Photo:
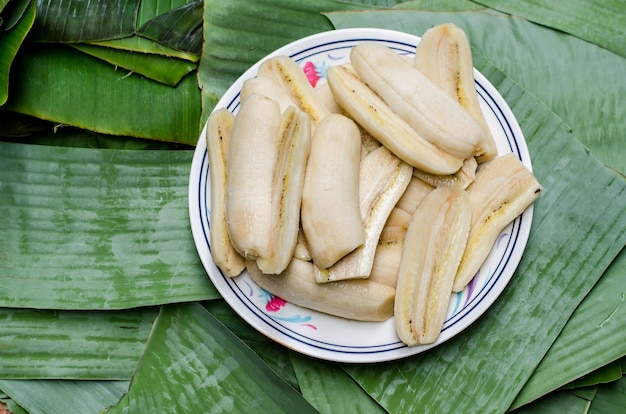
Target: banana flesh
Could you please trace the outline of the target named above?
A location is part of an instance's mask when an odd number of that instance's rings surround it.
[[[278,82],[267,76],[256,76],[245,81],[242,86],[240,94],[240,101],[244,101],[254,94],[260,95],[271,99],[277,102],[279,106],[282,114],[289,106],[296,106],[296,103],[292,99],[288,92],[284,90]]]
[[[297,241],[301,198],[306,162],[310,149],[310,121],[308,116],[292,106],[281,116],[278,102],[256,94],[242,102],[233,125],[227,163],[226,193],[226,211],[228,230],[233,246],[244,257],[259,260],[259,264],[266,273],[281,273],[293,254]]]
[[[353,48],[350,55],[351,63],[359,77],[396,113],[405,121],[423,138],[453,156],[464,159],[474,155],[484,138],[484,132],[468,111],[431,81],[416,68],[391,49],[383,45],[372,43],[362,43]]]
[[[260,65],[257,76],[266,76],[275,80],[290,95],[292,100],[296,103],[297,107],[309,115],[313,124],[316,125],[331,112],[325,105],[323,101],[309,82],[303,71],[294,60],[286,56],[278,56],[265,61]]]
[[[227,194],[226,201],[228,229],[233,245],[242,256],[255,258],[268,255],[273,214],[272,207],[273,177],[277,156],[276,151],[281,118],[279,105],[273,100],[257,95],[253,95],[242,102],[231,132],[231,140],[228,153],[227,166]]]
[[[361,139],[359,129],[353,121],[343,115],[330,114],[319,123],[313,135],[310,155],[307,164],[302,201],[301,222],[307,244],[313,260],[320,269],[324,269],[335,264],[338,260],[365,242],[365,232],[360,212],[359,201],[359,179],[361,160]]]
[[[475,180],[466,190],[469,196],[472,214],[472,225],[466,249],[463,255],[453,288],[455,292],[461,291],[469,283],[489,254],[495,242],[501,231],[533,203],[542,191],[542,187],[535,177],[514,154],[505,154],[481,165]]]
[[[333,282],[339,280],[358,278],[367,278],[370,274],[374,259],[376,249],[382,231],[392,210],[406,189],[412,177],[412,168],[382,146],[361,159],[358,190],[360,202],[360,214],[365,230],[365,242],[331,266],[325,269],[318,268],[315,277],[319,283]]]
[[[481,163],[497,157],[497,150],[496,145],[479,104],[478,96],[475,83],[472,53],[469,41],[465,32],[455,24],[445,23],[434,26],[424,33],[416,49],[414,64],[423,74],[436,84],[450,96],[455,99],[469,112],[482,128],[484,134],[475,157]]]
[[[248,260],[246,263],[248,272],[255,283],[267,291],[293,304],[343,318],[362,321],[371,321],[378,322],[388,320],[393,314],[393,306],[396,288],[368,280],[354,280],[320,284],[315,281],[313,273],[314,265],[310,262],[294,258],[283,272],[278,275],[266,275],[258,267],[255,261]]]
[[[292,258],[297,245],[300,226],[300,220],[301,206],[307,162],[311,147],[311,128],[309,116],[300,110],[292,106],[283,113],[281,126],[279,130],[279,140],[277,150],[277,163],[274,170],[272,208],[273,206],[272,229],[268,255],[257,257],[258,266],[265,272],[276,274],[281,272],[285,269]]]
[[[445,175],[455,173],[462,165],[463,159],[449,154],[421,137],[412,127],[397,114],[373,91],[347,66],[332,66],[327,71],[327,79],[332,92],[340,106],[360,125],[372,136],[402,160],[412,166],[431,173]]]
[[[454,174],[450,175],[436,175],[424,172],[417,169],[414,169],[413,175],[425,182],[435,187],[455,185],[458,185],[464,188],[467,188],[475,178],[478,162],[474,156],[464,160],[462,167]]]
[[[446,316],[453,282],[467,241],[471,223],[471,211],[467,194],[464,189],[457,186],[437,188],[427,195],[417,208],[412,218],[407,231],[398,274],[394,307],[395,324],[399,338],[409,346],[432,343],[438,338]]]
[[[207,154],[210,166],[209,171],[211,191],[211,217],[210,238],[211,252],[215,263],[227,276],[232,277],[239,275],[245,267],[245,260],[233,247],[228,231],[225,206],[226,196],[226,168],[228,148],[232,126],[234,122],[234,116],[224,107],[213,112],[208,119],[206,132]]]

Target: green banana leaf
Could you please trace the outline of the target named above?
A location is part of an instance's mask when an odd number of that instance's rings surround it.
[[[563,387],[563,389],[569,389],[588,388],[595,385],[613,382],[619,380],[622,376],[622,369],[620,360],[616,360],[570,383]]]
[[[50,45],[22,49],[14,62],[10,80],[9,99],[3,108],[44,119],[101,133],[142,138],[195,145],[198,139],[200,128],[199,122],[201,110],[200,95],[195,76],[188,75],[174,88],[170,87],[122,70],[63,45]]]
[[[605,273],[594,288],[578,307],[559,336],[559,338],[547,353],[527,383],[523,387],[511,407],[518,407],[566,384],[571,381],[597,369],[604,363],[616,360],[626,354],[626,342],[624,338],[622,321],[626,318],[626,311],[624,307],[624,280],[623,276],[626,272],[626,255],[623,251]]]
[[[591,406],[591,402],[568,391],[559,391],[543,398],[538,402],[530,406],[526,406],[511,412],[515,414],[560,414],[564,413],[573,414],[587,414],[590,406]]]
[[[623,407],[626,406],[626,378],[623,377],[619,380],[600,386],[591,404],[588,414],[594,414],[617,413],[623,411]]]
[[[294,389],[285,382],[253,352],[214,318],[199,304],[166,305],[161,310],[127,394],[106,413],[171,412],[182,413],[209,412],[314,413],[315,409]]]
[[[13,400],[5,394],[0,393],[0,410],[8,410],[10,414],[27,414],[29,413],[20,406]]]
[[[139,53],[134,53],[120,49],[107,47],[91,44],[74,44],[73,47],[82,52],[99,58],[117,67],[121,67],[135,73],[138,73],[158,82],[171,86],[176,86],[182,79],[185,76],[196,69],[197,65],[190,61],[157,54]]]
[[[158,310],[154,308],[146,308],[131,312],[114,311],[104,312],[89,312],[13,309],[1,308],[0,313],[0,323],[2,327],[0,338],[0,379],[74,379],[93,380],[106,379],[130,380],[141,355]],[[0,384],[0,389],[7,391]]]
[[[622,57],[626,57],[626,26],[624,22],[624,13],[626,9],[626,3],[622,0],[560,0],[556,1],[524,0],[509,1],[505,0],[477,0],[477,2],[513,15],[520,16],[526,19],[579,37],[587,41],[609,49]]]
[[[127,51],[132,52],[137,52],[164,56],[186,60],[192,62],[198,62],[200,56],[188,52],[184,52],[172,49],[156,42],[137,35],[118,39],[99,41],[85,42],[85,44]]]
[[[337,364],[316,359],[292,352],[290,358],[294,368],[302,394],[321,414],[333,414],[338,412],[371,414],[378,413],[386,413],[387,411],[368,395],[362,392],[357,383]],[[321,382],[319,378],[326,378],[327,380]]]
[[[19,13],[19,18],[14,23],[9,25],[10,21],[0,27],[0,44],[3,46],[0,49],[0,106],[7,102],[9,91],[9,74],[14,59],[17,53],[33,24],[35,19],[35,5],[33,1],[25,1],[19,2],[15,0],[11,3],[22,3],[27,6],[23,13]]]
[[[203,1],[197,0],[178,7],[166,13],[158,15],[141,26],[137,32],[141,36],[154,40],[173,49],[198,54],[201,52],[203,37],[203,22],[204,6]]]
[[[117,309],[175,302],[212,299],[219,297],[199,261],[189,226],[187,200],[189,167],[192,153],[188,151],[147,151],[101,150],[0,143],[0,162],[3,172],[0,182],[0,248],[0,306],[9,307],[55,309]]]
[[[460,11],[464,12],[467,11],[484,9],[484,6],[470,0],[412,0],[397,4],[396,8],[401,9],[407,9],[427,11],[440,11],[449,12]]]
[[[31,0],[11,0],[13,1],[0,2],[0,31],[10,31],[23,17],[33,5]]]
[[[128,391],[129,381],[78,381],[66,380],[62,381],[48,380],[0,380],[0,388],[10,395],[13,402],[17,403],[22,408],[24,413],[37,414],[66,414],[70,413],[91,414],[99,414],[105,408],[118,402],[122,395]],[[12,414],[20,414],[20,411],[15,411],[11,408]]]
[[[32,40],[50,42],[71,42],[101,40],[124,37],[134,34],[136,21],[140,0],[105,0],[83,1],[78,0],[62,1],[48,1],[36,0],[37,8],[37,16],[35,22],[35,29],[32,34]]]

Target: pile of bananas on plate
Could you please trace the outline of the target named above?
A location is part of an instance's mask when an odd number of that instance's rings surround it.
[[[296,62],[283,55],[263,61],[256,77],[243,82],[240,108],[235,116],[225,108],[215,110],[208,120],[206,137],[210,169],[211,201],[210,245],[214,261],[227,276],[235,277],[245,270],[260,287],[294,304],[344,318],[366,321],[384,321],[394,316],[398,337],[409,346],[435,342],[441,332],[451,294],[463,290],[484,262],[500,232],[536,200],[543,187],[514,154],[500,154],[481,111],[474,82],[471,50],[465,32],[451,24],[440,24],[425,32],[412,59],[378,43],[362,43],[351,49],[349,63],[327,69],[327,82],[313,88]]]

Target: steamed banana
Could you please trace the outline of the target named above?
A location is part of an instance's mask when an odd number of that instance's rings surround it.
[[[358,278],[367,278],[370,274],[374,259],[376,248],[382,231],[392,210],[406,189],[412,177],[412,168],[394,155],[384,147],[380,147],[361,159],[358,190],[360,202],[360,215],[365,228],[365,242],[331,266],[325,269],[316,267],[316,280],[320,283],[333,282],[339,280]]]
[[[292,106],[282,116],[277,102],[259,95],[252,95],[241,104],[233,125],[227,162],[226,193],[226,212],[228,229],[233,245],[242,256],[259,260],[259,265],[266,273],[280,273],[290,260],[297,242],[301,198],[305,169],[310,147],[310,121],[307,115]]]
[[[283,272],[278,275],[268,275],[263,273],[254,261],[247,260],[247,269],[253,281],[263,289],[293,304],[343,318],[364,321],[384,321],[393,316],[393,306],[395,294],[395,288],[384,284],[366,280],[353,280],[322,284],[316,282],[313,275],[313,263],[294,258]]]
[[[449,23],[435,25],[424,33],[416,49],[414,64],[423,74],[437,85],[450,96],[458,101],[474,118],[485,132],[476,154],[477,159],[481,163],[497,157],[496,145],[479,104],[475,81],[472,53],[466,33],[456,25]]]
[[[269,252],[268,256],[261,256],[257,258],[258,265],[264,272],[276,274],[281,272],[285,269],[292,258],[298,242],[298,236],[300,228],[300,215],[306,168],[311,146],[311,126],[309,116],[300,110],[292,106],[283,113],[281,126],[279,130],[279,138],[277,154],[277,163],[274,171],[272,207],[273,207],[272,228]]]
[[[384,102],[349,68],[345,66],[332,66],[327,71],[327,77],[329,85],[337,101],[348,114],[372,136],[397,156],[409,165],[434,174],[454,174],[462,165],[463,159],[449,154],[426,140],[416,133],[410,125],[397,114]]]
[[[353,121],[343,115],[330,114],[319,123],[313,135],[310,154],[307,165],[302,199],[301,220],[306,241],[313,260],[319,268],[324,269],[335,264],[338,260],[365,242],[365,232],[359,209],[359,173],[361,161],[361,139],[359,129]]]
[[[464,159],[474,156],[484,138],[484,132],[468,111],[431,81],[405,59],[388,47],[374,43],[363,43],[354,47],[350,54],[351,63],[359,77],[366,84],[424,139],[453,156]]]
[[[462,166],[455,174],[449,175],[437,175],[424,172],[414,168],[413,175],[423,181],[435,187],[454,185],[459,185],[464,188],[467,188],[475,178],[478,163],[475,157],[470,157],[464,161]]]
[[[454,292],[461,291],[469,283],[489,254],[497,238],[503,229],[508,225],[533,203],[542,191],[542,187],[535,177],[514,154],[509,153],[483,164],[477,173],[475,181],[467,188],[472,212],[472,225],[466,249],[463,255],[453,288]]]
[[[296,104],[288,93],[281,86],[276,80],[267,76],[257,76],[248,79],[243,83],[240,94],[240,101],[243,102],[249,97],[254,94],[263,96],[271,99],[277,102],[279,106],[282,114],[289,106],[296,106]]]
[[[402,239],[392,243],[382,243],[377,246],[371,273],[367,280],[374,282],[381,283],[396,289],[399,270],[404,243],[404,236]]]
[[[213,112],[209,117],[206,130],[207,154],[210,166],[209,171],[211,191],[211,215],[210,238],[211,252],[215,263],[227,276],[231,277],[239,275],[245,267],[245,260],[235,249],[232,244],[228,232],[225,207],[226,197],[227,156],[231,130],[234,122],[234,116],[224,107]]]
[[[437,188],[427,195],[417,208],[409,224],[400,263],[394,306],[395,325],[399,338],[409,346],[432,343],[438,338],[445,320],[453,283],[468,237],[471,221],[471,211],[467,194],[463,189],[457,186]]]
[[[292,100],[296,103],[297,107],[310,116],[312,123],[316,125],[331,112],[325,105],[323,101],[309,82],[303,71],[295,61],[287,56],[282,55],[266,60],[260,65],[257,76],[266,76],[274,79],[291,96]]]

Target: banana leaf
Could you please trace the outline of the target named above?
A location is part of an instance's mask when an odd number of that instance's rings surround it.
[[[570,389],[587,388],[594,385],[608,383],[619,380],[622,376],[622,369],[620,360],[616,360],[582,377],[577,379],[561,388],[564,389]]]
[[[10,1],[0,1],[0,31],[10,31],[23,17],[23,16],[33,5],[31,0],[14,0]]]
[[[292,352],[290,356],[302,394],[321,414],[331,414],[340,412],[369,414],[376,413],[386,413],[387,411],[368,395],[362,392],[358,385],[338,364],[319,360]],[[327,378],[320,382],[319,378]]]
[[[568,382],[599,369],[602,364],[616,360],[626,354],[626,341],[624,340],[623,323],[626,317],[626,309],[624,309],[624,280],[623,276],[626,272],[626,255],[623,251],[605,273],[594,288],[579,306],[566,325],[556,341],[522,389],[512,405],[513,408],[518,407],[567,384]]]
[[[166,13],[158,15],[144,24],[138,29],[137,34],[155,41],[170,48],[197,54],[201,52],[203,37],[203,1],[197,0],[178,7]]]
[[[167,47],[154,41],[148,39],[137,35],[132,36],[118,39],[99,41],[85,42],[85,44],[132,52],[137,52],[164,56],[186,60],[190,62],[199,62],[199,56],[191,53],[175,50]]]
[[[189,226],[187,199],[189,167],[192,155],[191,151],[147,151],[101,150],[0,143],[0,164],[4,173],[0,176],[0,250],[0,307],[52,309],[117,309],[175,302],[213,299],[219,297],[199,261]]]
[[[44,119],[101,133],[196,145],[200,129],[200,93],[194,76],[187,76],[174,88],[170,87],[122,70],[63,45],[49,45],[23,48],[15,60],[10,78],[9,99],[3,108]]]
[[[140,0],[105,0],[83,1],[78,0],[60,1],[48,1],[36,0],[37,8],[37,14],[31,40],[50,42],[72,42],[101,40],[125,37],[134,34],[136,21]]]
[[[7,395],[0,392],[0,412],[4,412],[1,410],[8,410],[8,414],[27,414],[29,413],[25,410],[9,397]]]
[[[196,64],[190,61],[157,54],[135,53],[119,49],[99,46],[92,44],[74,44],[73,47],[82,52],[99,58],[117,67],[119,66],[132,72],[138,73],[158,82],[171,86],[176,86],[182,79],[185,76],[196,69]]]
[[[98,414],[104,408],[117,403],[124,393],[128,391],[129,381],[84,381],[58,380],[0,380],[0,388],[10,395],[12,400],[23,408],[25,413],[36,414],[66,414],[70,413],[91,414]],[[12,414],[18,414],[21,412],[12,410]]]
[[[253,352],[214,318],[199,303],[163,306],[143,355],[126,395],[117,404],[105,412],[110,413],[161,412],[211,412],[312,413],[317,412],[301,395],[278,376]]]
[[[588,414],[618,413],[623,411],[624,406],[626,406],[626,378],[622,377],[621,379],[598,387],[598,390],[591,404]]]
[[[622,0],[553,0],[548,2],[539,0],[519,0],[515,1],[499,0],[477,0],[477,2],[513,15],[520,16],[526,19],[576,36],[582,39],[608,49],[623,57],[626,57],[626,26],[624,22],[624,13],[626,9],[626,3]]]
[[[99,312],[58,311],[2,308],[0,312],[0,324],[2,328],[0,335],[0,379],[37,379],[130,380],[141,355],[158,310],[154,308],[146,308],[131,312],[115,311]]]
[[[11,20],[3,22],[6,23],[0,27],[0,44],[3,46],[0,49],[0,106],[4,104],[8,99],[9,87],[9,74],[14,59],[19,49],[31,28],[34,22],[35,16],[35,5],[33,1],[20,1],[14,0],[11,4],[17,3],[26,5],[26,8],[13,23]],[[18,16],[18,13],[13,14]]]
[[[470,0],[412,0],[400,3],[395,8],[402,9],[408,9],[426,11],[442,11],[446,12],[461,11],[467,11],[484,9],[486,7]]]
[[[590,401],[579,397],[568,391],[560,391],[546,396],[536,403],[529,406],[526,406],[511,412],[515,414],[560,414],[564,413],[573,414],[588,414],[591,403]]]

